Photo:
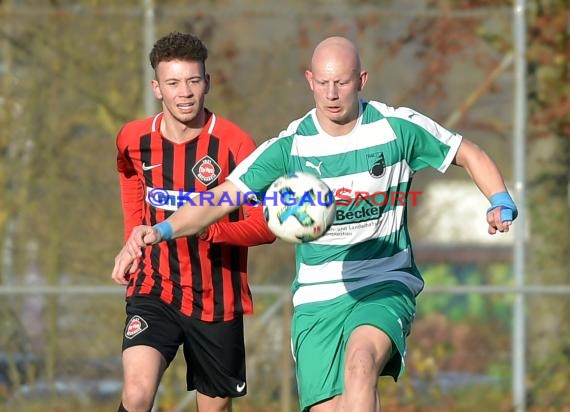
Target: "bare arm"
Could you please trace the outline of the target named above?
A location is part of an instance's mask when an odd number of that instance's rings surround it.
[[[126,272],[132,272],[136,269],[132,262],[141,256],[143,247],[157,243],[161,240],[193,235],[199,233],[205,228],[223,216],[238,208],[239,204],[235,200],[239,194],[237,187],[229,181],[225,182],[211,190],[213,197],[210,204],[192,205],[187,203],[181,207],[160,225],[168,228],[168,233],[162,232],[155,227],[142,225],[134,227],[126,243],[115,259],[115,265],[111,277],[118,282],[125,277]],[[226,198],[220,198],[225,192]],[[231,202],[225,199],[233,199]]]
[[[207,202],[203,202],[203,204],[195,206],[187,203],[170,216],[167,220],[171,225],[173,230],[172,238],[193,235],[199,233],[208,226],[222,217],[239,208],[239,204],[234,201],[237,199],[238,191],[237,187],[231,182],[226,180],[221,184],[211,190],[213,197],[211,201],[212,205]],[[220,198],[225,192],[227,197],[223,199]]]
[[[472,142],[464,138],[454,160],[455,164],[464,168],[470,176],[473,181],[483,194],[491,201],[493,196],[502,193],[507,193],[507,189],[500,171],[496,164],[485,152]],[[487,212],[488,231],[491,235],[497,232],[508,232],[513,220],[501,219],[501,207],[496,207]],[[516,207],[514,211],[516,218]]]
[[[485,152],[472,142],[464,138],[455,157],[454,163],[459,166],[463,167],[480,190],[488,199],[494,194],[507,190],[502,176],[496,164]]]

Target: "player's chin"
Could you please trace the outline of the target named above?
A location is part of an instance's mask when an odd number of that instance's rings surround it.
[[[330,120],[334,122],[339,124],[343,124],[347,122],[347,117],[344,113],[344,111],[340,108],[329,108],[327,112]]]
[[[197,113],[193,110],[181,110],[183,111],[179,111],[177,116],[177,120],[182,123],[189,123],[193,121],[197,117]]]

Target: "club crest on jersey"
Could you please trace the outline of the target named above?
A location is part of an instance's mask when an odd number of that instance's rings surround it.
[[[367,157],[369,168],[369,172],[371,176],[375,178],[379,178],[383,176],[385,172],[386,166],[384,155],[382,152],[369,154],[368,153]]]
[[[135,314],[130,320],[125,329],[125,336],[127,339],[131,339],[138,335],[148,328],[148,323],[141,317]]]
[[[214,159],[207,155],[206,155],[196,163],[192,169],[194,176],[200,181],[207,186],[214,182],[221,173],[221,168]]]

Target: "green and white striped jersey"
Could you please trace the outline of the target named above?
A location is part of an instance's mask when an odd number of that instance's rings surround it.
[[[296,276],[292,286],[294,305],[333,299],[356,289],[387,280],[398,280],[407,285],[415,295],[423,289],[424,282],[413,260],[412,247],[406,220],[406,206],[412,202],[408,194],[414,172],[429,166],[444,173],[452,161],[461,143],[461,136],[447,130],[429,118],[409,108],[393,108],[379,102],[362,100],[357,124],[349,135],[332,137],[320,128],[314,109],[301,118],[292,122],[280,135],[265,142],[247,158],[238,165],[228,178],[244,193],[249,192],[263,193],[277,177],[299,171],[312,173],[324,180],[333,191],[337,202],[336,218],[330,230],[318,240],[296,245]]]

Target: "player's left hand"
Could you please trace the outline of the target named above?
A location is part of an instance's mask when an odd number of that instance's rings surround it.
[[[115,259],[115,262],[111,277],[114,281],[125,286],[127,284],[131,273],[134,273],[137,267],[136,261],[142,256],[142,248],[148,245],[158,243],[161,239],[160,233],[154,228],[150,226],[141,225],[134,227],[128,240]]]
[[[501,233],[508,232],[512,223],[517,216],[518,212],[516,205],[507,191],[504,191],[495,193],[490,198],[491,207],[487,211],[488,233],[492,235],[501,232]]]
[[[115,264],[112,272],[111,277],[115,282],[121,285],[127,285],[129,281],[131,273],[134,273],[138,265],[138,259],[134,259],[131,255],[126,249],[126,244],[115,258]]]
[[[495,207],[487,212],[488,233],[492,235],[498,232],[502,233],[509,232],[509,229],[512,224],[512,220],[502,220],[501,215],[501,207]]]

